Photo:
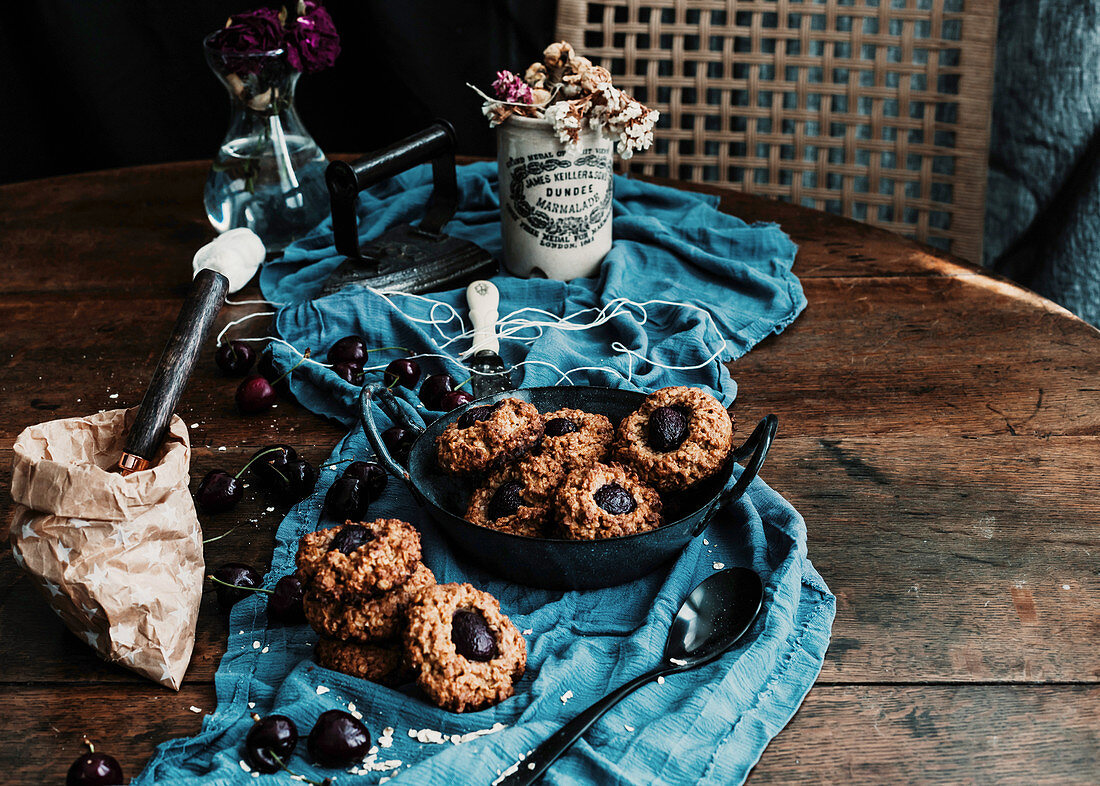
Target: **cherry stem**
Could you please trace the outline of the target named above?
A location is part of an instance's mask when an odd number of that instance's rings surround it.
[[[471,380],[473,375],[471,375],[460,383],[457,384],[454,389],[457,390],[461,388],[465,385]]]
[[[266,751],[279,766],[285,771],[296,778],[301,780],[306,783],[312,784],[312,786],[326,786],[326,784],[331,784],[331,780],[327,778],[321,782],[311,780],[290,770],[277,754],[268,748]]]
[[[400,350],[407,353],[411,355],[412,351],[407,348],[399,346],[389,346],[380,348],[366,349],[365,352],[368,353],[377,351],[394,350]]]
[[[220,535],[205,539],[201,542],[204,544],[210,543],[221,539],[227,536],[237,529],[242,525],[237,525],[228,530]]]
[[[85,734],[83,737],[83,743],[88,749],[90,754],[95,754],[95,749],[94,744],[88,739]]]
[[[207,577],[211,582],[235,589],[252,592],[258,592],[266,594],[273,594],[274,590],[258,587],[248,587],[237,585],[222,581],[211,574],[208,574]]]
[[[276,385],[300,366],[307,360],[310,359],[311,350],[307,348],[302,355],[302,358],[293,366],[272,382],[272,386]]]
[[[266,455],[282,451],[283,447],[275,446],[261,451],[252,457],[234,476],[234,478],[239,480],[245,471],[256,461]],[[272,470],[277,471],[272,466]]]

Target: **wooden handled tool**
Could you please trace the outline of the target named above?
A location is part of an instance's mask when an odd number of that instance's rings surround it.
[[[148,468],[164,438],[169,422],[192,372],[200,350],[226,295],[228,284],[226,277],[210,269],[204,269],[197,274],[153,375],[128,436],[118,469],[124,476]]]

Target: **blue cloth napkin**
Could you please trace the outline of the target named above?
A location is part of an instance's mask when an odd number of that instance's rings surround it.
[[[385,726],[394,728],[392,747],[379,749],[376,761],[388,761],[394,769],[354,775],[336,772],[337,782],[432,784],[487,784],[588,704],[658,662],[671,619],[689,590],[721,566],[750,566],[765,579],[765,608],[744,643],[713,664],[642,688],[607,714],[545,777],[546,784],[743,782],[771,738],[788,722],[817,677],[829,640],[836,600],[808,560],[805,522],[793,508],[758,477],[742,499],[721,513],[675,562],[627,585],[586,592],[536,590],[498,580],[456,555],[402,485],[392,480],[371,514],[411,520],[422,533],[424,560],[442,582],[467,581],[495,595],[528,641],[528,668],[511,699],[479,713],[455,714],[431,706],[414,687],[390,689],[323,669],[310,660],[316,635],[306,627],[268,627],[262,597],[244,600],[232,610],[228,648],[216,677],[219,705],[196,737],[163,743],[136,783],[250,783],[239,761],[250,712],[289,714],[304,736],[320,712],[353,704],[377,739]],[[702,386],[730,404],[737,388],[721,362],[734,358],[793,320],[806,303],[791,268],[796,248],[775,225],[749,226],[718,211],[712,198],[617,178],[613,247],[596,278],[565,283],[496,277],[503,316],[526,307],[528,319],[579,314],[573,321],[586,323],[624,298],[647,305],[628,306],[597,329],[580,331],[528,327],[502,342],[502,356],[517,367],[512,377],[525,386],[573,382],[650,390],[675,383]],[[447,342],[462,333],[466,313],[461,292],[433,294],[430,300],[451,305],[455,312],[418,298],[347,291],[310,301],[336,263],[329,228],[323,224],[313,236],[290,248],[283,261],[267,265],[260,279],[266,298],[283,303],[276,320],[278,334],[294,348],[275,344],[275,363],[288,369],[308,346],[321,351],[349,332],[363,335],[372,347],[397,345],[448,357],[421,360],[426,369],[465,375],[456,356],[469,345],[468,338]],[[306,362],[293,375],[291,387],[303,405],[352,427],[329,460],[366,458],[371,451],[353,413],[357,390],[326,369]],[[461,210],[446,230],[500,254],[494,165],[474,165],[460,169]],[[397,223],[417,219],[429,192],[429,174],[421,167],[361,196],[367,239]],[[292,569],[298,538],[319,527],[324,494],[340,472],[324,469],[314,494],[292,509],[279,528],[268,587]],[[313,767],[302,743],[289,766],[315,779],[334,773]],[[409,732],[426,728],[448,735],[444,744],[419,742]],[[499,725],[504,729],[457,745],[448,738]],[[452,316],[447,324],[429,324],[433,317]],[[395,354],[380,352],[379,367]]]

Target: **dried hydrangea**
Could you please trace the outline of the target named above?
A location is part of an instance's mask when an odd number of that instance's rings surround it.
[[[514,115],[549,119],[559,140],[567,144],[578,145],[583,130],[589,128],[615,141],[617,151],[624,160],[652,145],[654,127],[660,115],[613,85],[608,70],[577,54],[567,41],[551,43],[543,52],[543,61],[531,64],[522,76],[502,70],[493,84],[496,99],[481,93],[485,101],[483,111],[493,127]]]
[[[492,87],[496,98],[503,102],[532,104],[532,91],[530,86],[516,74],[507,70],[497,71],[497,79],[493,82]]]

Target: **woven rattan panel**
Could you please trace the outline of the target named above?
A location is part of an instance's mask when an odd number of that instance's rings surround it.
[[[981,255],[997,0],[609,0],[602,2],[559,0],[557,34],[610,71],[619,85],[662,113],[653,148],[629,162],[632,171],[681,179],[719,183],[837,213],[898,231],[980,263]]]

